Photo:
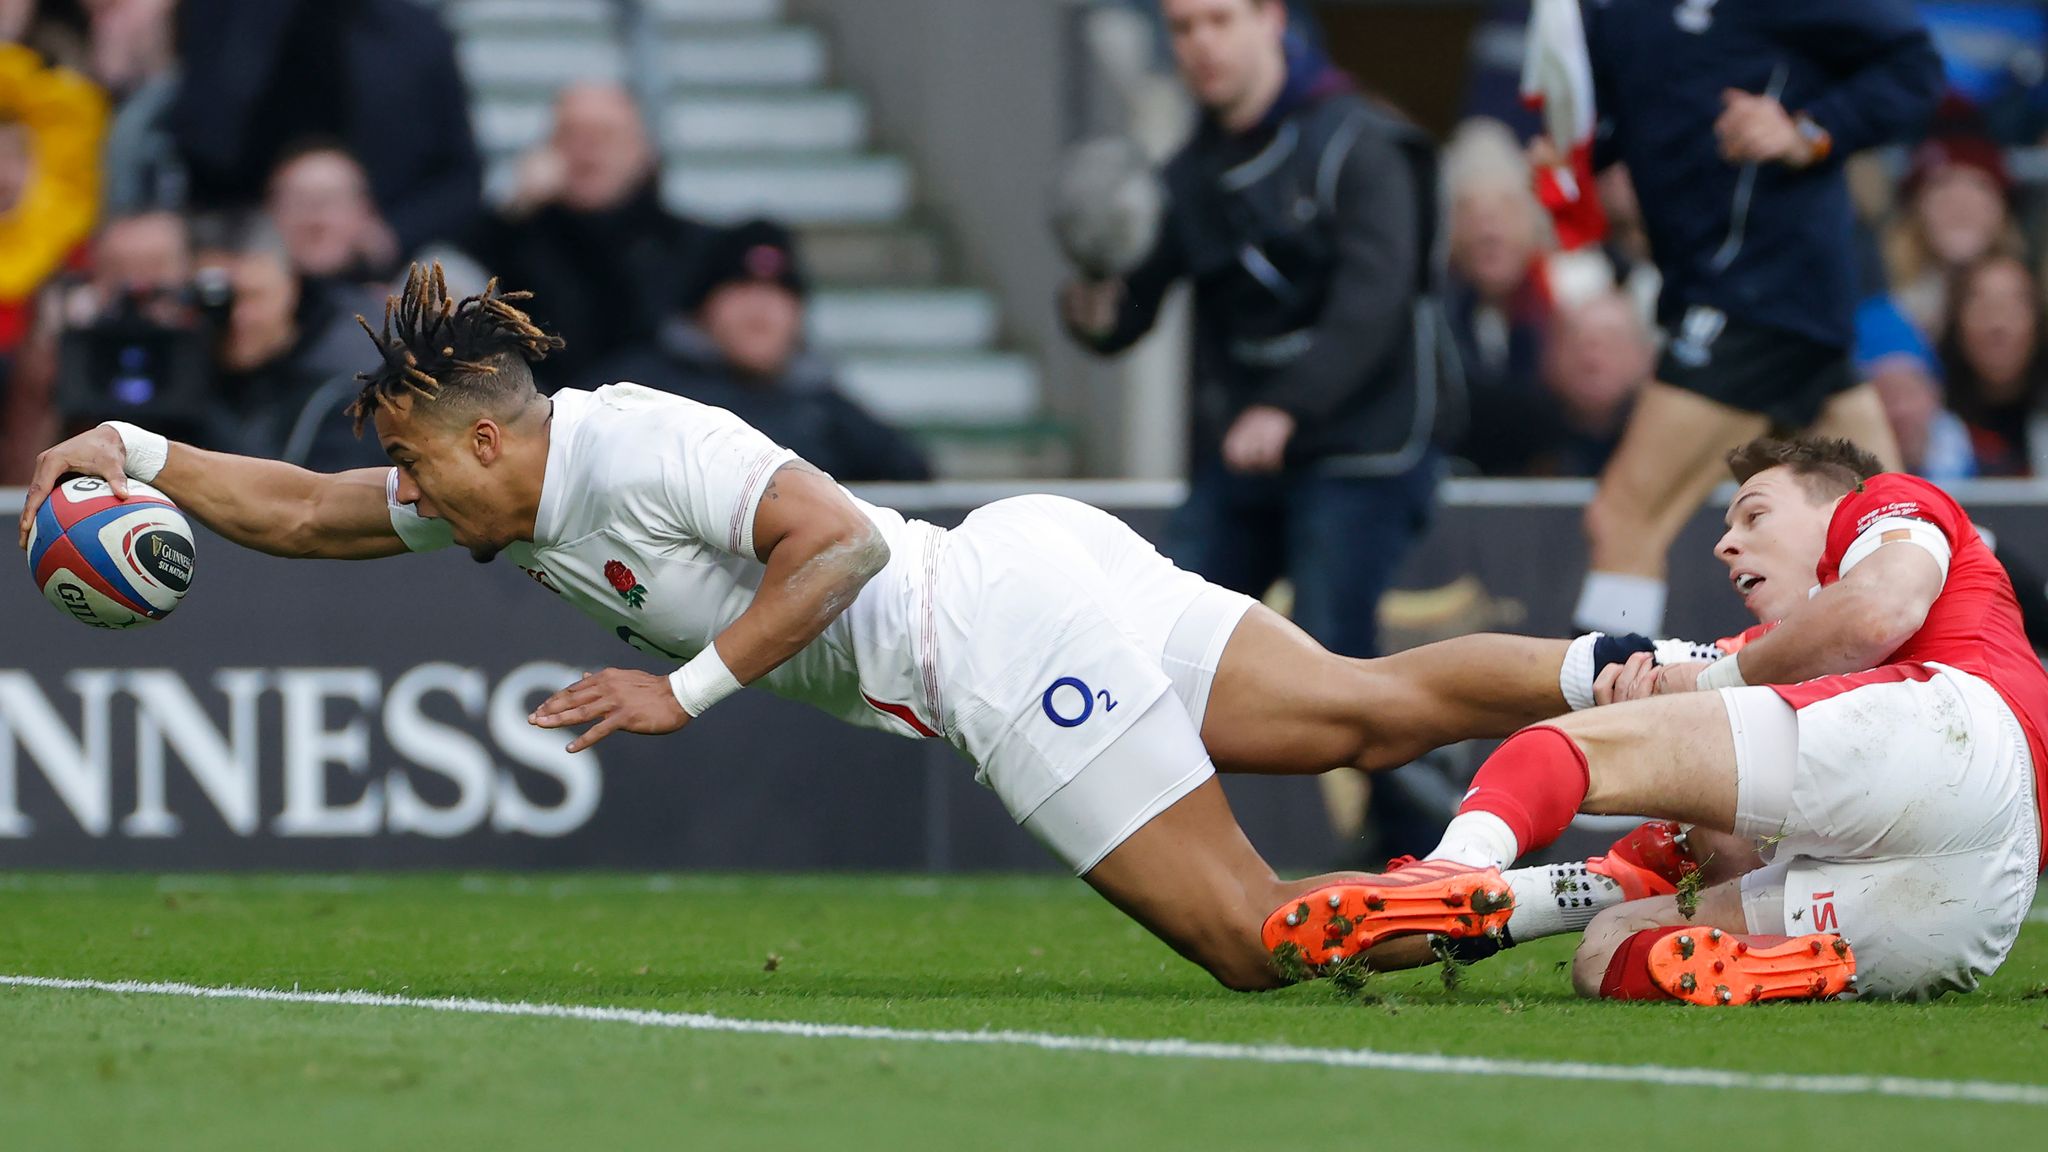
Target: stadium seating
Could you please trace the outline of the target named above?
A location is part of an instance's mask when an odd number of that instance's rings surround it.
[[[842,363],[846,388],[884,418],[923,432],[948,475],[1065,471],[1064,436],[1045,422],[1038,367],[1031,357],[1003,347],[1001,313],[992,293],[955,281],[941,227],[917,201],[915,174],[903,157],[875,149],[863,94],[834,86],[829,46],[818,29],[787,19],[782,0],[644,0],[637,5],[605,0],[446,0],[441,9],[458,36],[491,192],[503,194],[519,154],[548,134],[553,92],[569,81],[621,79],[639,94],[661,153],[663,198],[674,209],[715,222],[767,214],[798,228],[818,291],[811,307],[811,339]]]

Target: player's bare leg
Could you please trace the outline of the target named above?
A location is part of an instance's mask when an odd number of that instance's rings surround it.
[[[1213,777],[1140,828],[1087,873],[1084,879],[1108,900],[1232,990],[1256,990],[1278,987],[1290,982],[1279,972],[1260,933],[1270,910],[1312,889],[1358,874],[1335,874],[1290,881],[1281,881],[1245,837],[1217,780]]]
[[[1508,887],[1499,869],[1523,852],[1549,843],[1577,813],[1644,813],[1733,834],[1737,825],[1738,767],[1728,708],[1718,692],[1657,697],[1585,711],[1517,733],[1486,762],[1438,851],[1428,861],[1363,881],[1342,881],[1346,934],[1339,944],[1357,950],[1392,935],[1421,931],[1463,936],[1443,912],[1436,926],[1421,925],[1413,911],[1442,890],[1460,884],[1483,893]],[[1682,998],[1698,1003],[1743,1003],[1755,998],[1816,997],[1840,993],[1854,960],[1831,939],[1744,936],[1742,919],[1721,919],[1732,926],[1695,939],[1662,925],[1628,933],[1611,971],[1630,977],[1625,987],[1610,984],[1605,994],[1635,998]],[[1624,906],[1667,905],[1683,924],[1674,896]],[[1741,977],[1722,998],[1723,981],[1700,982],[1727,972]],[[1354,899],[1365,911],[1349,912]]]
[[[1201,730],[1202,740],[1220,771],[1274,774],[1318,773],[1346,765],[1371,770],[1397,767],[1432,749],[1464,739],[1507,735],[1520,727],[1568,710],[1557,682],[1566,642],[1490,634],[1460,637],[1370,661],[1332,655],[1292,623],[1263,606],[1254,605],[1233,631],[1218,665]]]
[[[1888,471],[1904,471],[1902,456],[1890,423],[1883,410],[1882,403],[1873,385],[1865,383],[1830,397],[1822,409],[1811,430],[1812,435],[1846,439],[1876,456]]]
[[[1766,417],[1724,405],[1688,391],[1654,381],[1645,386],[1584,518],[1590,569],[1575,619],[1580,626],[1615,632],[1661,633],[1667,553],[1681,529],[1717,484],[1726,478],[1725,457],[1730,450],[1769,430]]]
[[[1427,933],[1462,939],[1501,930],[1508,922],[1512,899],[1501,869],[1524,852],[1549,843],[1577,813],[1639,813],[1734,832],[1737,798],[1735,751],[1725,710],[1716,692],[1659,697],[1584,711],[1516,733],[1486,762],[1438,851],[1429,859],[1374,878],[1340,882],[1336,912],[1342,922],[1330,945],[1354,953],[1396,936]],[[1331,929],[1331,916],[1313,905],[1304,924],[1287,926],[1296,944],[1321,940]],[[1294,909],[1275,908],[1275,917]]]

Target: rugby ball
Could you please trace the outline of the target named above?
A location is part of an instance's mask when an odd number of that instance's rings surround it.
[[[166,495],[147,485],[130,479],[128,498],[116,497],[106,480],[82,476],[60,484],[41,505],[33,521],[28,550],[30,571],[45,597],[63,613],[89,626],[110,629],[133,628],[165,618],[190,589],[194,573],[194,539],[190,523]]]

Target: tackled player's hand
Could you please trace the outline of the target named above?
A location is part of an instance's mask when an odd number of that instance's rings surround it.
[[[690,721],[666,677],[634,670],[607,669],[589,674],[546,699],[529,717],[529,722],[547,730],[589,723],[593,724],[566,747],[572,753],[589,748],[616,730],[644,734],[667,734],[680,729]]]
[[[1594,699],[1597,706],[1645,698],[1653,694],[1658,671],[1653,653],[1645,651],[1634,652],[1625,662],[1610,664],[1601,671],[1594,681]]]

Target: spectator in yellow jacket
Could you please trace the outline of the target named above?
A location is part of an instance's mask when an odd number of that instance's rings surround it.
[[[47,67],[34,51],[17,43],[0,43],[0,358],[10,354],[26,327],[26,310],[35,292],[91,233],[99,200],[99,156],[109,112],[106,97],[89,79],[74,71]]]

